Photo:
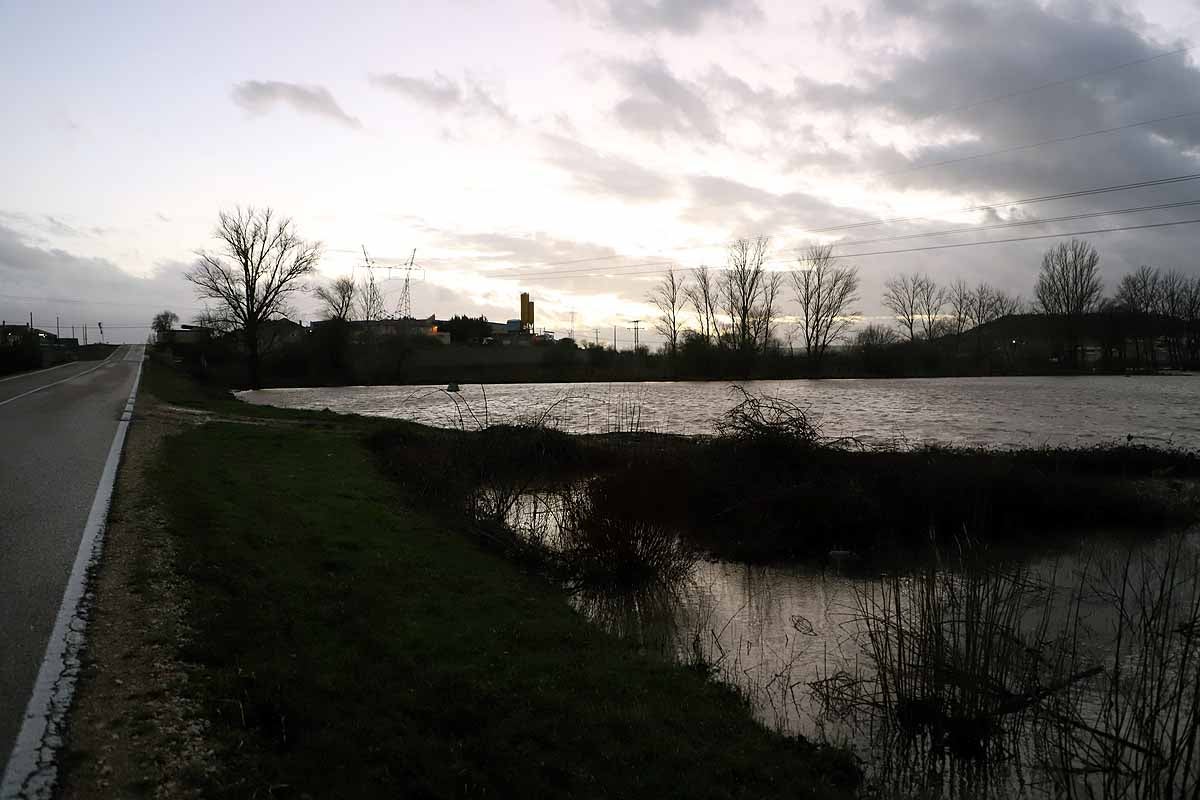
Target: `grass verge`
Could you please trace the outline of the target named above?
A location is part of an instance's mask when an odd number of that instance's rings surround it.
[[[215,796],[424,797],[835,797],[856,779],[845,755],[771,733],[755,723],[738,695],[690,670],[638,655],[634,648],[594,630],[567,606],[560,592],[405,502],[402,487],[380,475],[357,422],[331,428],[213,423],[168,439],[155,481],[166,504],[188,590],[195,640],[184,657],[202,667],[199,693],[211,716],[226,768],[209,792]],[[146,389],[170,392],[174,377],[150,368]]]

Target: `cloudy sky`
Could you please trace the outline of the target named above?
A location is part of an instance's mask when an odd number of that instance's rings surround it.
[[[180,277],[198,248],[209,247],[217,211],[240,204],[272,207],[292,217],[303,236],[324,242],[323,279],[351,272],[365,247],[381,268],[416,255],[412,305],[415,315],[469,313],[500,320],[517,316],[517,292],[528,290],[537,302],[540,326],[591,338],[653,316],[643,299],[665,266],[722,265],[726,241],[741,236],[770,236],[773,269],[793,268],[799,247],[832,241],[862,275],[862,313],[882,316],[878,295],[888,275],[920,270],[944,280],[984,281],[1029,296],[1046,239],[956,248],[914,248],[1200,219],[1200,204],[1011,227],[999,225],[1200,200],[1200,179],[1021,205],[1010,201],[1200,173],[1200,50],[1200,6],[1195,1],[1131,3],[887,0],[820,4],[769,0],[567,0],[340,3],[301,13],[295,3],[77,4],[0,2],[0,317],[48,326],[103,322],[112,339],[141,340],[154,311],[171,307],[187,320],[202,307]],[[1109,285],[1141,262],[1196,273],[1200,224],[1092,234]],[[400,291],[400,271],[379,271],[392,304]],[[832,227],[901,217],[906,221],[830,231]],[[316,303],[302,298],[297,315],[313,319]]]

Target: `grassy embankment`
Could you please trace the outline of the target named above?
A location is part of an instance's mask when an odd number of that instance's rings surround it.
[[[212,422],[167,440],[157,481],[176,540],[196,638],[183,657],[202,665],[205,679],[194,687],[211,716],[224,767],[207,793],[217,796],[771,797],[840,796],[829,782],[852,777],[844,756],[770,733],[752,721],[743,701],[732,691],[684,667],[663,663],[593,629],[569,608],[560,592],[414,504],[410,488],[384,477],[363,439],[372,432],[416,427],[244,406],[219,393],[204,392],[177,373],[150,363],[143,388],[170,402],[224,414],[260,417],[263,424]]]

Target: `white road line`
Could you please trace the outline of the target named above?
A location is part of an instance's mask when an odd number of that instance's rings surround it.
[[[82,372],[61,380],[50,383],[33,389],[5,400],[0,400],[0,407],[35,393],[86,375],[99,369],[109,362],[116,350],[103,360],[96,366]]]
[[[38,370],[22,372],[5,378],[0,378],[0,383],[39,374],[73,364],[78,362],[69,361],[54,366]]]
[[[80,666],[79,655],[87,620],[86,611],[82,606],[87,586],[87,575],[100,553],[117,471],[143,368],[140,364],[111,445],[58,613],[25,713],[24,719],[0,783],[0,800],[27,800],[53,797],[58,769],[55,757],[62,746],[66,714],[71,703]]]

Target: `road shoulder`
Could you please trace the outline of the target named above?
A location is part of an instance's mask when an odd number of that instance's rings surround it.
[[[205,776],[212,771],[212,750],[206,742],[204,719],[186,693],[190,669],[176,658],[188,637],[184,599],[174,568],[174,549],[159,502],[147,484],[152,470],[157,468],[161,441],[189,424],[146,392],[138,399],[118,477],[100,563],[93,578],[88,639],[76,701],[69,718],[60,794],[63,798],[112,796],[197,797]]]

